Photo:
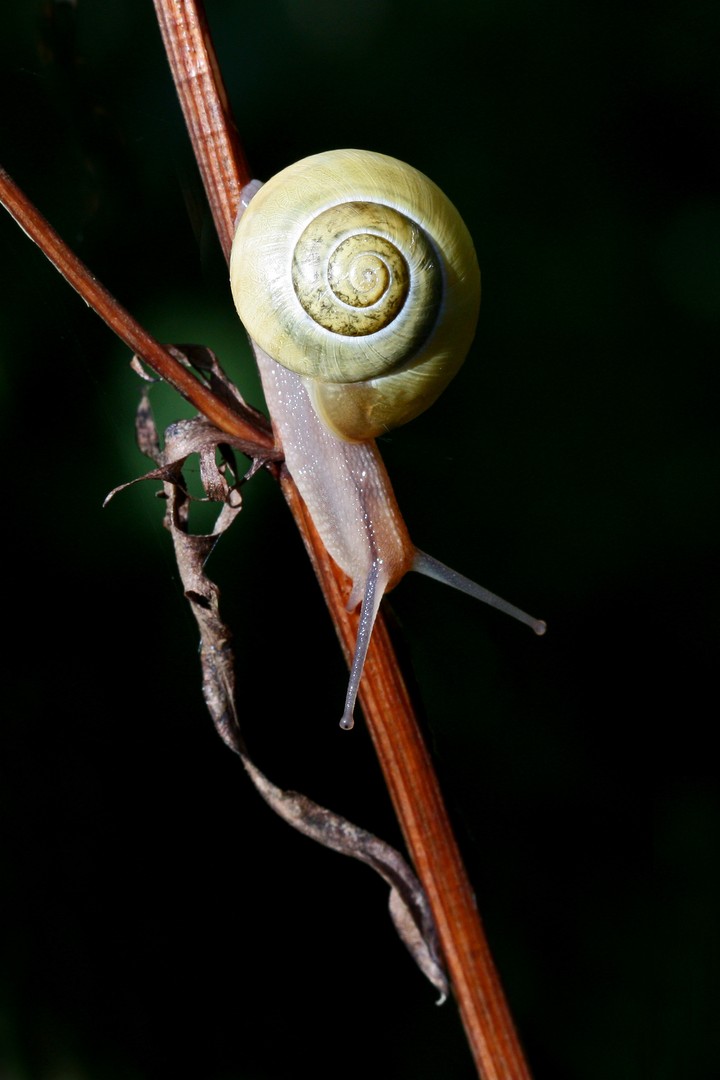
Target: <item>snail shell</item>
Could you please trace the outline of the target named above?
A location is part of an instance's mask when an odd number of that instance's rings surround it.
[[[303,377],[316,412],[329,429],[347,441],[364,441],[410,420],[432,404],[461,366],[474,335],[480,299],[480,276],[472,240],[456,209],[432,181],[410,166],[382,154],[356,150],[338,150],[309,157],[281,171],[258,190],[238,224],[230,260],[231,285],[238,313],[251,337],[278,363]]]

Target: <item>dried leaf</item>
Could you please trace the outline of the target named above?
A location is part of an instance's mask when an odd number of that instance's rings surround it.
[[[327,847],[367,863],[390,885],[389,910],[398,934],[425,975],[440,992],[439,1004],[447,998],[448,982],[440,956],[435,929],[425,894],[418,880],[401,854],[387,843],[299,793],[282,790],[271,783],[250,760],[246,754],[242,754],[244,765],[257,789],[271,808],[281,817],[299,831]]]
[[[389,910],[398,934],[427,978],[440,991],[440,1003],[448,996],[448,983],[439,952],[433,920],[423,888],[401,854],[385,842],[301,794],[276,787],[251,761],[242,736],[236,708],[234,661],[231,636],[219,612],[219,590],[205,572],[205,563],[219,538],[241,510],[240,492],[236,473],[229,438],[201,417],[177,422],[166,430],[161,450],[147,391],[139,406],[136,421],[138,445],[158,466],[139,479],[161,479],[167,501],[165,522],[171,534],[184,592],[199,627],[203,695],[216,728],[226,745],[239,755],[256,789],[275,812],[298,831],[329,848],[359,860],[372,867],[390,886]],[[201,479],[207,499],[222,504],[211,534],[198,535],[188,532],[188,508],[190,501],[181,472],[189,455],[199,454]],[[214,380],[220,381],[218,361],[211,355],[207,369]],[[256,460],[247,475],[251,475],[262,464]],[[127,486],[116,487],[106,500]],[[216,461],[219,447],[221,462]]]
[[[244,444],[218,429],[202,416],[176,422],[165,429],[164,448],[161,450],[148,395],[144,393],[136,413],[136,436],[139,449],[157,463],[158,467],[111,490],[105,500],[105,505],[119,492],[141,481],[155,479],[180,487],[190,498],[183,481],[182,470],[188,457],[195,453],[199,457],[201,479],[207,500],[239,506],[240,498],[238,484],[253,474],[264,462],[259,458],[243,478],[239,478],[232,448],[244,449]],[[216,461],[216,451],[221,455],[222,463]],[[228,473],[234,478],[232,484],[228,483]]]

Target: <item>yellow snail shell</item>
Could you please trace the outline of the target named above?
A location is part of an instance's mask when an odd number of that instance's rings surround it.
[[[382,154],[357,150],[339,150],[308,157],[284,169],[259,189],[238,223],[230,263],[231,285],[238,313],[249,334],[271,358],[304,378],[315,410],[330,430],[350,442],[370,439],[417,416],[435,400],[461,366],[474,336],[480,297],[480,274],[470,234],[455,208],[434,183],[412,167]]]

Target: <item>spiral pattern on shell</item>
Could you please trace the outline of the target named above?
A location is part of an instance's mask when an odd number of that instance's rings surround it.
[[[412,418],[433,402],[461,364],[473,337],[479,302],[479,272],[471,239],[455,208],[433,183],[415,169],[387,156],[354,149],[317,155],[290,166],[262,186],[239,221],[231,257],[231,285],[238,312],[251,337],[277,362],[304,377],[316,410],[327,425],[344,439],[368,439]]]

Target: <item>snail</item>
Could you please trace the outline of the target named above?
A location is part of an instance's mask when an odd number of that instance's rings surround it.
[[[238,313],[255,347],[267,402],[284,450],[286,463],[329,554],[353,582],[347,610],[362,606],[341,727],[350,730],[365,657],[381,598],[411,569],[429,575],[496,607],[543,633],[546,626],[413,546],[374,438],[412,419],[431,405],[460,368],[474,336],[480,300],[480,275],[472,240],[457,210],[433,182],[410,166],[377,152],[338,150],[308,157],[283,170],[265,184],[254,181],[243,190],[230,261],[230,286]]]

